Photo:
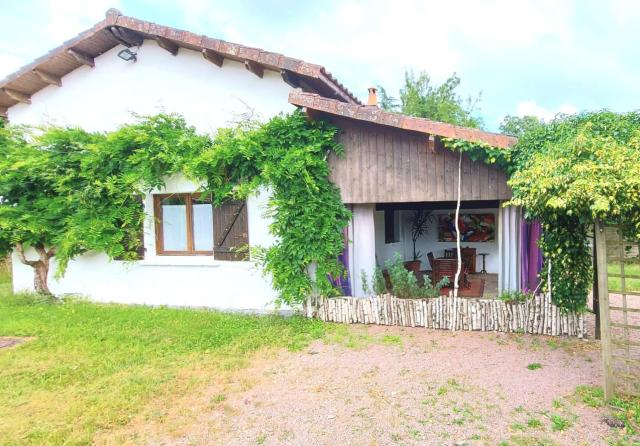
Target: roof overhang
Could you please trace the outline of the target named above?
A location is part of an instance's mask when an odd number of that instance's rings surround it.
[[[346,103],[314,94],[301,91],[292,91],[289,96],[289,102],[294,105],[318,112],[379,125],[398,128],[404,130],[442,137],[459,139],[475,143],[485,143],[498,148],[509,148],[517,142],[517,138],[503,134],[493,133],[471,128],[467,128],[421,118],[383,111],[378,106],[366,106],[358,104]]]
[[[118,10],[112,9],[107,11],[105,19],[37,59],[0,81],[0,114],[5,116],[8,108],[20,102],[29,103],[32,95],[38,91],[50,85],[62,86],[62,77],[84,65],[93,66],[95,58],[119,45],[138,46],[146,39],[155,39],[159,46],[175,55],[182,48],[201,52],[204,58],[216,65],[221,66],[226,58],[243,63],[247,69],[261,78],[265,70],[279,72],[287,83],[293,87],[315,92],[337,100],[355,104],[360,103],[356,97],[321,66],[285,56],[281,54],[241,45],[122,15]]]

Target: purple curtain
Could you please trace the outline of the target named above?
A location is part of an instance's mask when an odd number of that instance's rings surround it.
[[[541,234],[541,224],[537,219],[529,222],[523,219],[521,221],[521,272],[520,276],[521,286],[521,290],[526,291],[532,291],[537,288],[540,280],[538,276],[542,269],[543,259],[541,250],[537,244]]]
[[[343,230],[344,244],[344,248],[342,253],[338,256],[338,260],[343,264],[344,268],[344,274],[336,278],[330,277],[328,278],[334,286],[342,291],[342,295],[347,296],[351,296],[352,294],[350,279],[349,274],[349,263],[348,226]]]

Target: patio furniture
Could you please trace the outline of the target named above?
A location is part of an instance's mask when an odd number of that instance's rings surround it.
[[[456,259],[457,257],[457,250],[455,249],[445,249],[443,258],[450,259]]]
[[[478,253],[479,256],[482,256],[482,270],[479,272],[482,274],[487,274],[486,267],[486,256],[490,254],[488,253]]]
[[[450,286],[453,286],[453,284],[457,270],[457,258],[438,258],[433,260],[432,267],[433,271],[432,276],[432,280],[434,284],[440,281],[445,277],[449,277]],[[463,264],[463,268],[461,272],[460,283],[460,287],[468,288],[470,285],[467,268]]]
[[[472,274],[476,272],[476,248],[465,247],[461,249],[461,253],[462,261],[467,270],[468,273]],[[457,249],[444,249],[444,258],[449,259],[457,259]]]
[[[435,258],[433,254],[433,252],[429,252],[428,254],[427,252],[427,256],[431,270],[432,271],[434,270]]]
[[[466,248],[461,248],[461,252],[462,260],[469,274],[474,274],[476,271],[476,248],[464,247]]]

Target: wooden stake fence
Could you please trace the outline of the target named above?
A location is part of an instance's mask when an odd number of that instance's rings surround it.
[[[548,295],[538,295],[525,302],[506,302],[495,299],[457,298],[449,296],[427,299],[401,299],[389,294],[368,298],[346,297],[325,298],[321,297],[310,297],[306,304],[306,315],[328,322],[374,324],[379,325],[395,325],[409,327],[419,327],[460,331],[492,331],[526,333],[556,336],[564,335],[582,338],[586,335],[584,315],[573,312],[565,313],[552,303]]]

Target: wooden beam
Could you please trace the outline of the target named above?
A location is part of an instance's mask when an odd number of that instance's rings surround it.
[[[95,66],[95,62],[93,57],[86,54],[78,50],[72,49],[74,48],[70,48],[66,51],[72,56],[80,63],[88,66],[93,67]]]
[[[173,42],[165,38],[157,36],[156,40],[159,46],[175,56],[177,55],[179,50],[179,46]]]
[[[30,104],[31,102],[30,96],[24,93],[14,90],[6,88],[2,88],[3,92],[13,99],[19,102]]]
[[[140,46],[143,44],[144,38],[142,35],[134,31],[125,28],[114,26],[109,27],[109,29],[114,38],[124,45],[128,47],[135,46]]]
[[[285,83],[286,83],[293,88],[297,88],[300,86],[298,81],[294,75],[289,71],[285,70],[281,70],[280,73]]]
[[[264,67],[261,65],[253,61],[247,60],[244,61],[246,69],[254,74],[260,78],[263,78],[264,72]]]
[[[218,66],[218,67],[222,67],[224,60],[224,56],[221,54],[209,49],[203,48],[202,51],[203,57],[210,62]]]
[[[55,75],[38,69],[34,69],[33,72],[38,78],[44,82],[49,84],[52,85],[62,86],[61,78],[60,77]]]

